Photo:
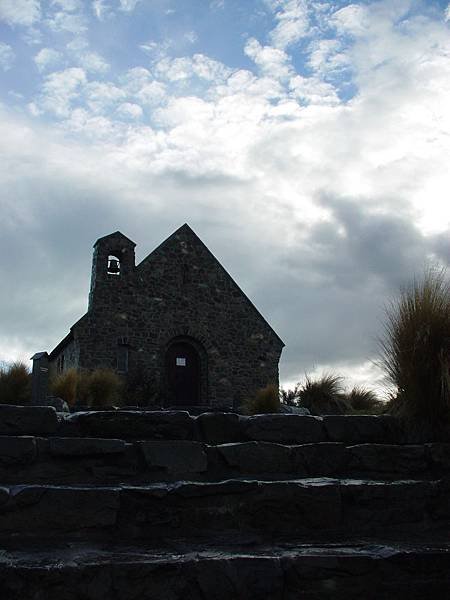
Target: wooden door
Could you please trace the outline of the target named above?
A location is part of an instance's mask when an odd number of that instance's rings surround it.
[[[181,406],[195,405],[200,404],[200,361],[198,353],[194,346],[184,341],[179,341],[170,345],[166,355],[166,368],[167,380],[170,403]]]

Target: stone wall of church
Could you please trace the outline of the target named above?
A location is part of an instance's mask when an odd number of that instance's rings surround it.
[[[184,225],[134,269],[128,264],[119,275],[105,275],[106,263],[98,260],[98,256],[106,257],[110,250],[125,257],[130,256],[131,252],[126,240],[102,238],[96,252],[97,279],[92,287],[90,310],[72,330],[80,349],[79,363],[82,368],[109,367],[116,370],[121,359],[127,354],[127,375],[129,379],[145,379],[157,392],[166,405],[170,405],[165,377],[165,354],[170,341],[180,336],[191,340],[201,351],[202,394],[201,403],[214,408],[231,408],[260,388],[270,383],[278,384],[278,364],[283,344],[263,318],[190,228]]]

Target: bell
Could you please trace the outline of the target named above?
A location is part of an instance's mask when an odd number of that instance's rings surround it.
[[[119,274],[120,270],[119,261],[116,259],[109,259],[108,264],[108,273],[113,274]]]

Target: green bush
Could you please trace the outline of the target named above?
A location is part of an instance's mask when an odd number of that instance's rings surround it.
[[[245,400],[244,401],[241,406],[241,413],[249,415],[271,413],[278,413],[280,408],[280,402],[278,386],[274,384],[270,384],[258,390],[253,397]]]
[[[343,381],[343,377],[337,375],[332,373],[325,373],[319,379],[313,380],[306,374],[305,383],[301,385],[298,395],[298,406],[306,408],[314,415],[329,414],[343,414],[350,411],[350,405],[344,392]]]
[[[75,368],[71,368],[64,372],[57,375],[50,380],[50,390],[53,395],[65,400],[70,407],[74,406],[77,400],[77,395],[79,378],[79,374]]]
[[[95,369],[88,377],[87,387],[88,389],[88,404],[93,408],[99,408],[108,407],[121,401],[121,393],[123,389],[123,383],[120,377],[113,371],[109,369]]]
[[[6,367],[0,368],[0,404],[6,404],[25,405],[31,403],[31,375],[28,368],[23,362],[17,361]]]
[[[421,423],[434,429],[446,426],[450,420],[450,383],[449,379],[450,335],[450,284],[443,270],[427,269],[421,279],[414,279],[410,285],[402,289],[398,299],[394,300],[386,309],[386,321],[384,335],[380,340],[381,352],[381,361],[386,371],[389,380],[396,390],[389,404],[390,411],[411,422]]]

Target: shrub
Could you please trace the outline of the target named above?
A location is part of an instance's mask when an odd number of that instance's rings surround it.
[[[298,405],[307,408],[312,415],[327,414],[342,414],[346,412],[350,409],[349,403],[344,393],[342,377],[332,373],[325,373],[318,380],[313,380],[306,374],[305,382],[300,388]]]
[[[119,401],[123,385],[121,378],[113,371],[109,369],[95,369],[88,377],[87,387],[88,405],[94,408],[100,408],[110,406]]]
[[[123,384],[121,378],[113,371],[109,369],[97,369],[91,372],[87,371],[78,371],[72,368],[54,377],[50,384],[50,388],[53,394],[65,400],[72,407],[76,405],[76,401],[94,408],[99,408],[111,405],[118,402],[123,388]]]
[[[391,303],[386,310],[386,321],[384,335],[380,340],[381,352],[381,362],[385,369],[389,380],[395,386],[396,392],[389,404],[390,410],[410,422],[419,422],[434,429],[445,425],[449,422],[450,414],[449,362],[450,322],[450,285],[443,270],[427,269],[420,280],[415,279],[408,287],[402,289],[399,298]]]
[[[74,367],[66,371],[55,376],[50,383],[50,391],[56,396],[65,400],[70,407],[74,406],[77,400],[77,392],[79,375]]]
[[[355,386],[346,397],[352,410],[361,412],[364,411],[370,414],[379,413],[383,407],[381,400],[377,397],[376,393],[363,387]]]
[[[280,401],[278,387],[274,384],[269,384],[266,386],[258,390],[253,397],[243,401],[241,408],[241,413],[250,415],[269,413],[278,413],[280,408]]]
[[[31,375],[27,367],[23,362],[17,361],[6,367],[0,368],[0,403],[7,404],[25,405],[31,403]]]
[[[296,384],[294,389],[287,389],[289,390],[281,389],[280,392],[280,402],[287,406],[297,406],[299,398],[300,390],[300,384]]]

